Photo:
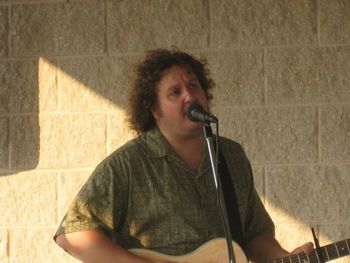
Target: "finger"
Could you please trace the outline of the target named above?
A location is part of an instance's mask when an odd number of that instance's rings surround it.
[[[308,253],[312,252],[312,251],[314,247],[313,243],[312,242],[308,242],[302,245],[303,246],[298,247],[291,252],[291,254],[295,254],[304,252],[304,253],[308,254]]]
[[[313,252],[312,251],[314,248],[314,244],[311,242],[309,242],[303,245],[304,249],[304,252],[307,253]]]

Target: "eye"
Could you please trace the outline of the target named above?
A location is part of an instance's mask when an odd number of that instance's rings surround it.
[[[169,95],[172,96],[179,96],[181,92],[179,88],[176,88],[172,90]]]
[[[191,82],[189,86],[191,87],[189,88],[195,89],[200,87],[199,83],[197,82]]]

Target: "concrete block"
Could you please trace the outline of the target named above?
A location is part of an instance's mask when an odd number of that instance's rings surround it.
[[[75,259],[67,253],[62,249],[56,245],[52,238],[54,234],[56,229],[50,228],[26,228],[22,229],[15,229],[11,231],[12,238],[11,245],[11,262],[21,262],[25,263],[36,262],[57,262],[78,263],[79,261]]]
[[[129,128],[125,113],[124,111],[119,111],[119,112],[108,114],[108,153],[111,153],[118,148],[128,141],[136,137],[136,133],[132,130]]]
[[[218,106],[247,105],[262,105],[264,98],[263,54],[262,50],[242,50],[238,51],[223,51],[206,53],[205,56],[208,62],[208,67],[211,73],[211,77],[217,85],[213,91],[214,98],[213,105]]]
[[[11,56],[21,57],[22,56],[38,56],[53,55],[57,54],[57,8],[56,4],[51,4],[41,3],[39,4],[20,4],[11,6],[11,22],[10,29],[11,51]]]
[[[349,224],[350,211],[347,208],[350,201],[350,198],[347,186],[349,186],[350,178],[349,179],[350,164],[342,165],[324,165],[324,173],[325,179],[324,184],[326,185],[324,193],[327,193],[327,197],[324,199],[320,199],[327,201],[326,206],[333,208],[331,210],[336,218],[336,222],[344,223]],[[350,236],[347,237],[350,238]]]
[[[8,263],[8,248],[9,246],[8,241],[9,243],[8,237],[8,233],[7,229],[1,229],[0,227],[0,262]]]
[[[252,163],[276,163],[313,162],[318,160],[318,143],[317,139],[318,131],[318,120],[316,108],[310,107],[299,107],[293,108],[289,107],[271,108],[240,108],[218,107],[213,109],[220,121],[221,134],[237,141],[242,144],[248,155]]]
[[[329,162],[348,162],[350,159],[350,106],[345,105],[343,106],[326,106],[321,108],[321,157],[322,161]]]
[[[281,45],[310,44],[317,43],[317,0],[301,1],[290,1],[286,0],[280,1],[274,1],[270,0],[266,1],[242,0],[236,1],[224,0],[222,1],[212,1],[211,16],[212,31],[211,38],[211,46],[219,47],[242,46]]]
[[[6,113],[21,112],[38,112],[38,68],[37,61],[31,60],[33,61],[22,61],[6,62],[2,62],[0,66],[2,70],[0,72],[0,85],[2,89],[0,96],[1,102],[0,110]]]
[[[105,1],[91,0],[86,1],[69,1],[59,5],[58,8],[58,24],[57,28],[58,44],[58,54],[63,55],[92,54],[101,54],[105,52],[106,44],[106,33],[107,29],[105,21],[106,19],[106,14]]]
[[[296,220],[300,222],[316,222],[323,224],[346,221],[350,215],[350,211],[347,210],[349,199],[347,189],[343,187],[350,184],[350,179],[347,173],[349,167],[343,166],[336,167],[332,166],[325,166],[324,168],[320,165],[311,165],[309,166],[295,166],[275,167],[273,166],[267,167],[266,174],[268,207],[270,214],[276,223],[295,223]],[[330,174],[329,170],[335,170],[339,172]]]
[[[8,118],[4,117],[0,117],[0,168],[9,168],[9,122]]]
[[[36,166],[38,162],[39,158],[40,144],[40,133],[39,120],[37,115],[19,115],[11,118],[10,125],[10,145],[11,149],[10,154],[10,167],[20,169],[32,168]]]
[[[44,59],[37,60],[14,61],[10,62],[0,62],[0,86],[1,90],[0,95],[0,113],[17,113],[22,112],[29,113],[43,111],[55,110],[57,105],[56,68],[52,64],[46,63]]]
[[[58,212],[59,222],[60,222],[67,211],[71,203],[74,199],[78,193],[80,189],[88,179],[93,171],[91,170],[81,170],[77,171],[64,171],[60,172],[59,177],[59,190],[58,197],[59,205],[58,203],[59,208]]]
[[[347,222],[343,222],[345,223],[341,223],[323,224],[319,225],[319,234],[320,244],[323,245],[327,245],[327,244],[339,241],[350,238],[350,224]]]
[[[78,168],[93,167],[105,157],[106,153],[106,116],[102,114],[62,114],[58,115],[44,115],[40,116],[40,157],[38,167],[43,168]]]
[[[347,73],[350,69],[350,47],[335,47],[333,48],[299,48],[277,49],[270,49],[267,51],[266,66],[267,92],[267,103],[270,104],[311,103],[331,103],[346,102],[350,101],[350,77]]]
[[[350,1],[334,0],[326,0],[324,1],[320,1],[320,36],[321,44],[350,44]]]
[[[58,82],[60,93],[59,102],[61,111],[91,111],[114,110],[118,110],[126,107],[127,102],[128,78],[131,62],[134,59],[124,58],[119,59],[113,58],[76,58],[72,59],[63,59],[59,65]]]
[[[46,226],[50,225],[55,221],[57,208],[55,204],[56,202],[56,174],[52,172],[44,172],[34,171],[32,172],[25,172],[14,174],[10,176],[0,176],[0,204],[1,210],[0,225],[13,226],[28,226],[32,227],[41,226]]]
[[[10,90],[9,86],[10,80],[10,75],[9,73],[11,68],[10,63],[6,62],[0,62],[0,109],[0,113],[8,113],[9,111],[10,106],[8,100],[9,100]]]
[[[8,41],[9,26],[8,21],[8,7],[1,7],[0,5],[0,58],[7,57],[8,55],[9,46]]]
[[[17,116],[12,118],[10,130],[11,154],[11,167],[19,169],[37,166],[41,168],[70,168],[89,167],[93,166],[106,155],[106,117],[100,114],[92,115],[74,115],[40,115],[40,120],[37,115],[27,116]]]
[[[130,1],[109,1],[109,17],[108,24],[110,28],[109,34],[110,38],[110,46],[112,52],[119,52],[144,50],[162,47],[168,47],[175,46],[181,48],[202,48],[208,46],[210,28],[209,25],[209,5],[208,1],[198,0],[189,1],[185,0],[175,1],[158,1],[154,0],[150,1],[145,4],[143,1],[134,0]]]
[[[57,65],[57,60],[53,59],[40,58],[38,61],[38,91],[39,89],[38,100],[39,100],[38,105],[40,113],[48,112],[57,111],[58,107],[58,96],[57,77],[59,69]]]

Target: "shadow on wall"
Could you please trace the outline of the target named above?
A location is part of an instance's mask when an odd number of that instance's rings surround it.
[[[40,142],[38,112],[39,114],[39,81],[38,76],[39,68],[39,64],[37,60],[31,61],[10,61],[0,63],[0,84],[0,125],[1,129],[0,138],[0,162],[1,174],[10,174],[14,171],[34,169],[37,166],[39,158],[39,146]]]
[[[13,61],[0,62],[0,91],[0,170],[1,175],[7,175],[33,169],[70,168],[92,167],[106,155],[106,130],[97,142],[93,135],[95,129],[106,129],[106,114],[112,116],[108,119],[121,124],[126,106],[129,69],[131,62],[129,58],[79,58],[58,60],[41,58],[33,60]],[[89,145],[98,143],[98,153],[89,151]]]

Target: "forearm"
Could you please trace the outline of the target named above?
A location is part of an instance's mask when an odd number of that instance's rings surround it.
[[[79,232],[62,235],[58,236],[56,240],[57,244],[60,246],[70,254],[81,261],[85,263],[97,263],[101,262],[106,263],[116,263],[120,262],[127,263],[131,262],[134,263],[145,263],[150,261],[148,261],[128,252],[113,242],[103,234],[97,231],[82,231],[84,232]]]
[[[245,251],[250,261],[256,263],[268,262],[274,259],[289,255],[289,252],[283,249],[278,242],[273,236],[272,234],[262,234],[264,235],[260,235],[248,242],[245,248]]]

